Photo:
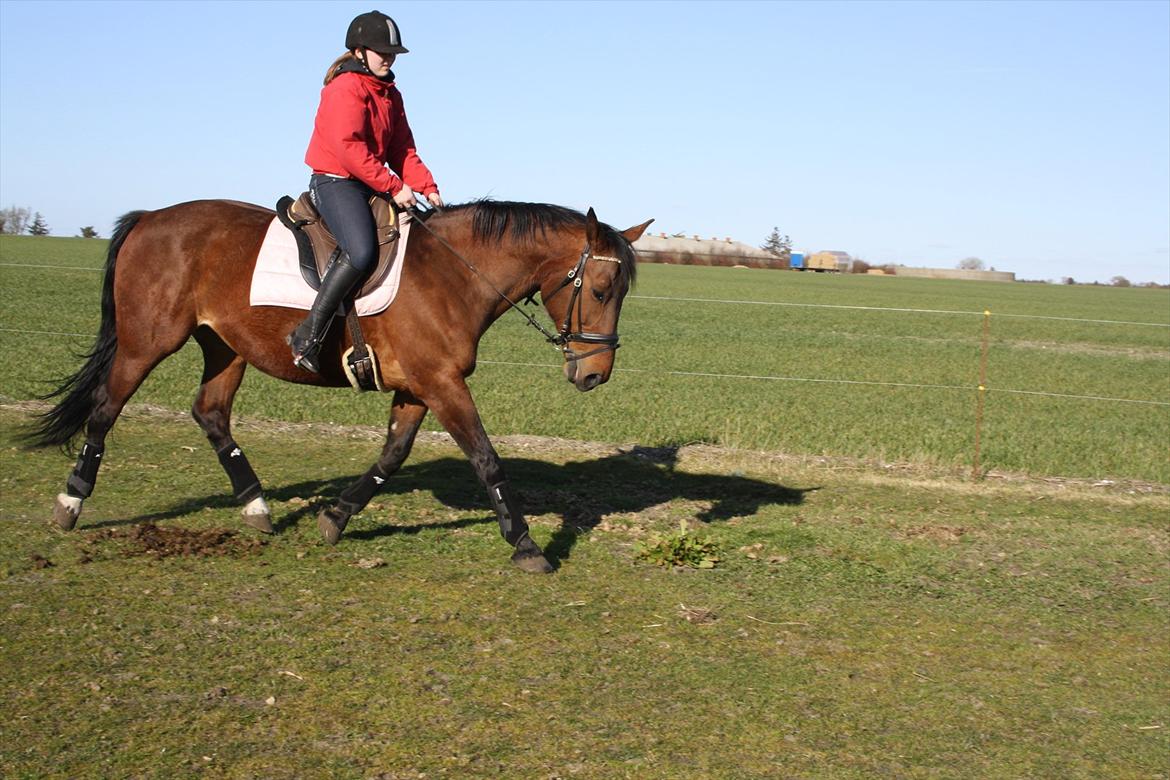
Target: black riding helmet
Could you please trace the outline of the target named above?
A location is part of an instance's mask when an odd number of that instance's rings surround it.
[[[402,44],[399,28],[392,18],[376,10],[356,16],[350,24],[347,32],[345,46],[347,50],[363,48],[370,49],[381,54],[401,54],[409,52]]]

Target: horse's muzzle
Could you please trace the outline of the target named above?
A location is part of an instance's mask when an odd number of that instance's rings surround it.
[[[574,361],[567,361],[564,366],[564,371],[567,381],[573,384],[579,391],[586,392],[604,383],[609,379],[605,374],[595,372],[578,371],[578,362]]]
[[[583,380],[575,382],[577,389],[583,392],[586,392],[593,389],[605,381],[602,375],[597,373],[592,373],[585,376]]]

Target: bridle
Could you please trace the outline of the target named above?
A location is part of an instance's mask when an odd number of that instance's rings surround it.
[[[518,312],[552,344],[563,354],[566,361],[572,363],[593,355],[609,351],[615,351],[620,346],[618,333],[602,334],[582,331],[572,332],[571,327],[573,309],[576,304],[578,323],[583,322],[581,292],[585,267],[590,259],[618,264],[623,263],[620,258],[593,254],[587,239],[576,264],[556,288],[546,296],[542,296],[545,303],[570,284],[573,289],[563,322],[557,334],[553,334],[507,295],[500,290],[454,247],[426,225],[426,220],[433,212],[441,210],[434,207],[426,213],[413,206],[414,222],[422,226],[426,231],[480,278],[502,299]],[[577,353],[569,345],[570,341],[591,344],[601,344],[599,348],[583,353]],[[525,300],[533,303],[534,293]]]
[[[571,332],[571,323],[574,305],[576,305],[578,323],[583,323],[581,291],[585,266],[590,259],[618,264],[622,262],[620,258],[593,254],[587,241],[576,265],[553,291],[546,296],[542,296],[545,303],[570,284],[573,288],[562,326],[557,337],[550,337],[550,341],[560,347],[568,362],[572,362],[607,351],[615,351],[620,346],[618,333],[602,334],[582,331]],[[569,341],[604,345],[585,353],[576,353],[568,345]]]

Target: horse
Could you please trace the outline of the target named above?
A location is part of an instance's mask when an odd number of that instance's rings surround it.
[[[653,220],[620,232],[598,220],[592,207],[585,213],[549,204],[480,200],[436,210],[409,233],[398,295],[384,312],[360,319],[366,342],[377,352],[382,387],[394,393],[385,443],[375,463],[316,518],[325,542],[337,544],[350,518],[362,510],[408,456],[422,420],[429,409],[470,460],[497,516],[501,535],[512,548],[511,559],[523,571],[547,573],[553,568],[534,541],[465,381],[475,371],[478,343],[489,326],[519,301],[540,295],[544,309],[561,330],[549,339],[562,348],[564,377],[582,392],[609,381],[618,344],[617,327],[623,300],[636,274],[636,256],[632,246]],[[152,211],[131,211],[118,220],[108,248],[102,287],[100,329],[83,365],[43,399],[61,399],[34,421],[26,438],[33,447],[70,446],[84,428],[85,438],[74,469],[54,505],[53,522],[67,532],[75,527],[84,501],[92,495],[107,436],[124,406],[151,371],[193,337],[202,351],[205,366],[191,412],[221,461],[246,524],[268,534],[274,531],[261,483],[231,432],[231,406],[248,365],[286,382],[327,387],[349,387],[340,357],[352,343],[350,333],[335,320],[321,349],[321,372],[317,375],[294,365],[285,338],[304,314],[291,308],[249,305],[250,281],[263,238],[275,215],[271,209],[236,201],[200,199]]]

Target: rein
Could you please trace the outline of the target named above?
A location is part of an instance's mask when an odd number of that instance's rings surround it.
[[[508,303],[510,308],[518,312],[552,344],[563,353],[567,362],[572,362],[607,351],[615,351],[620,346],[618,333],[600,334],[588,332],[571,332],[571,322],[574,303],[578,310],[578,322],[582,321],[580,293],[583,282],[583,272],[589,259],[620,264],[620,258],[592,254],[588,240],[575,267],[569,271],[566,278],[544,299],[545,303],[567,286],[572,285],[573,290],[563,323],[556,336],[552,333],[491,282],[479,269],[448,242],[432,230],[426,223],[426,218],[436,212],[441,213],[441,209],[432,206],[429,212],[420,211],[417,206],[411,208],[416,224],[420,225],[434,238],[491,288],[500,298]],[[592,344],[604,345],[585,353],[577,353],[567,344],[571,341]]]

